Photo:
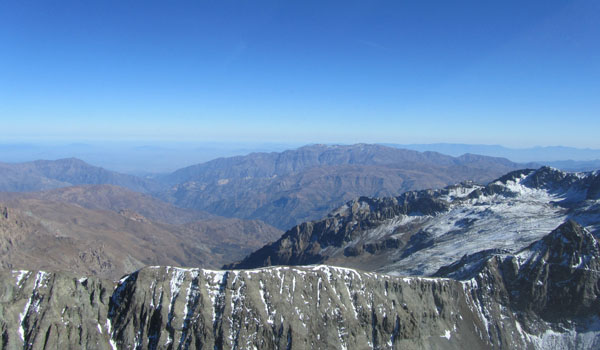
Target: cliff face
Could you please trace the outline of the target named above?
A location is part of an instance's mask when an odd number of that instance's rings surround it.
[[[158,349],[181,348],[297,349],[441,348],[460,349],[466,343],[482,349],[490,347],[482,316],[478,314],[476,304],[460,282],[444,279],[398,278],[324,266],[310,268],[274,268],[244,271],[185,270],[166,267],[143,269],[126,277],[112,291],[110,283],[89,280],[83,283],[74,278],[40,272],[15,273],[3,277],[2,340],[4,349],[39,348],[141,348]]]
[[[599,300],[600,296],[600,252],[597,240],[575,223],[569,222],[516,255],[491,252],[465,257],[458,262],[439,271],[439,276],[451,276],[457,279],[443,278],[397,277],[330,266],[278,267],[238,271],[218,271],[164,267],[148,267],[126,276],[116,283],[52,273],[17,271],[0,275],[0,339],[3,349],[62,349],[79,348],[112,349],[397,349],[491,349],[599,348],[600,342]]]
[[[41,271],[15,271],[0,274],[0,325],[2,349],[70,349],[77,348],[100,349],[110,349],[107,333],[107,316],[112,287],[111,283],[90,278],[76,278],[60,273],[49,273]]]

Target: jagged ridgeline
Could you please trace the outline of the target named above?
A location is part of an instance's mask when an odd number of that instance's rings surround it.
[[[488,249],[501,249],[514,253],[542,237],[568,219],[574,219],[592,232],[600,230],[600,172],[586,173],[568,173],[546,167],[538,169],[519,170],[505,175],[485,186],[467,182],[437,190],[410,191],[396,197],[376,198],[362,197],[349,202],[322,219],[298,225],[289,230],[278,240],[261,248],[238,263],[230,264],[225,268],[253,268],[276,265],[329,264],[399,275],[432,275],[442,266],[453,263],[465,255]]]
[[[597,349],[600,345],[600,245],[592,235],[573,221],[569,221],[538,241],[514,255],[487,252],[465,257],[455,264],[439,269],[437,278],[399,277],[330,266],[278,267],[237,271],[218,271],[164,267],[148,267],[126,276],[116,283],[90,278],[78,278],[66,274],[29,271],[15,271],[1,275],[0,315],[1,343],[3,349],[353,349]]]

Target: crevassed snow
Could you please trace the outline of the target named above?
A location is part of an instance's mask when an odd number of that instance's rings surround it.
[[[452,263],[464,255],[487,249],[497,248],[517,251],[547,234],[564,222],[567,217],[566,210],[550,203],[560,199],[543,190],[531,189],[515,183],[510,189],[521,194],[517,197],[508,199],[497,195],[482,197],[473,201],[462,202],[453,206],[449,211],[430,218],[421,231],[427,232],[435,243],[419,250],[401,259],[400,253],[394,258],[395,262],[381,269],[380,271],[400,275],[430,275],[442,266]]]

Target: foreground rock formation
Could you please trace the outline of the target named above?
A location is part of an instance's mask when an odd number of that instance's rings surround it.
[[[600,347],[600,245],[591,234],[570,220],[540,240],[514,255],[492,250],[466,257],[439,270],[436,278],[398,277],[323,265],[300,267],[273,267],[253,270],[219,271],[165,267],[148,267],[126,276],[118,282],[39,271],[14,271],[0,275],[0,341],[3,349],[343,349],[465,349],[546,349],[592,349]]]

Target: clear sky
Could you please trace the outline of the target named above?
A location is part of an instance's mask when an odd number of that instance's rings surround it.
[[[105,0],[51,1],[6,0],[0,3],[0,140],[145,140],[290,142],[377,142],[410,143],[449,142],[499,144],[508,146],[559,145],[600,148],[600,1],[509,1],[305,1],[109,1]]]

